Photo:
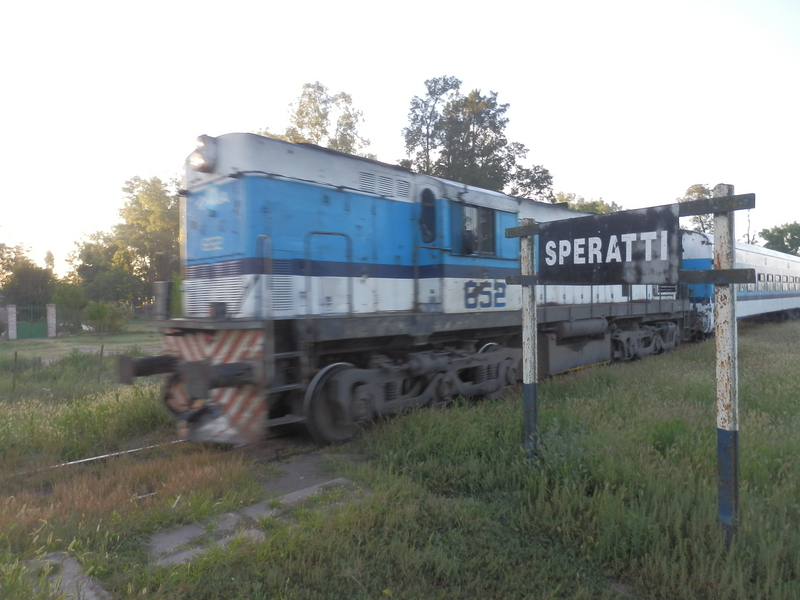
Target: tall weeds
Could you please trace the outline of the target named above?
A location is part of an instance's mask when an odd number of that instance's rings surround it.
[[[521,399],[469,406],[465,402],[443,412],[422,411],[395,422],[364,439],[364,446],[386,470],[404,473],[435,494],[478,499],[491,504],[513,497],[509,514],[515,527],[532,537],[554,539],[604,567],[610,577],[627,581],[643,592],[664,598],[800,598],[800,438],[796,433],[800,424],[800,347],[796,344],[800,323],[743,328],[740,363],[741,524],[729,549],[724,544],[716,514],[717,498],[714,343],[683,347],[667,355],[624,365],[588,370],[546,381],[541,388],[541,453],[533,464],[521,454]]]

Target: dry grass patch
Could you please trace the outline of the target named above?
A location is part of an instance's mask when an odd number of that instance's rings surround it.
[[[0,531],[4,532],[5,541],[18,551],[35,553],[54,550],[69,543],[79,531],[114,523],[131,533],[145,532],[183,521],[202,518],[217,511],[255,502],[262,493],[257,485],[250,483],[250,463],[239,453],[222,453],[194,446],[172,451],[162,451],[162,455],[144,459],[125,456],[112,459],[102,466],[68,468],[77,470],[50,476],[39,474],[33,479],[15,484],[16,492],[6,496],[0,510]]]

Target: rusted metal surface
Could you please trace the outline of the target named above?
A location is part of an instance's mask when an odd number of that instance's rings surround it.
[[[729,544],[738,524],[738,370],[738,329],[736,317],[736,300],[734,286],[728,283],[715,285],[716,369],[717,392],[716,397],[718,444],[718,514],[726,539]],[[733,269],[735,262],[734,212],[717,212],[715,216],[715,233],[714,269],[722,271]],[[714,197],[733,197],[733,186],[721,184],[713,189]]]

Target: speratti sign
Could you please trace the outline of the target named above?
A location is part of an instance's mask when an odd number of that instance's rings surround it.
[[[604,245],[603,238],[595,237],[557,240],[551,240],[546,243],[544,251],[547,266],[570,264],[585,264],[621,262],[631,262],[633,258],[633,243],[639,241],[644,243],[644,261],[654,260],[653,249],[653,242],[657,240],[659,251],[656,260],[669,260],[668,243],[669,231],[664,230],[635,233],[626,233],[619,236],[612,234]]]
[[[584,285],[619,284],[670,284],[678,282],[680,263],[680,245],[678,212],[677,205],[666,206],[570,219],[539,224],[539,258],[538,281],[542,283]]]

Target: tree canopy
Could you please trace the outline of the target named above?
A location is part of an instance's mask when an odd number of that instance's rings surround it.
[[[146,298],[150,293],[149,284],[157,279],[170,280],[180,270],[179,253],[179,199],[174,182],[168,185],[155,177],[148,179],[134,177],[122,188],[126,196],[124,207],[119,211],[123,221],[115,226],[111,233],[97,232],[76,243],[76,250],[71,256],[72,278],[79,286],[81,292],[87,301],[127,302]]]
[[[570,209],[587,213],[602,214],[617,212],[624,208],[612,201],[610,204],[601,198],[590,200],[586,200],[582,197],[572,193],[557,192],[554,196],[552,201],[555,203],[566,203]]]
[[[284,133],[273,133],[267,129],[257,132],[261,135],[295,143],[311,143],[349,154],[355,154],[374,158],[373,155],[362,154],[363,150],[369,146],[369,140],[359,135],[358,128],[363,119],[362,111],[355,109],[350,94],[343,92],[332,93],[318,81],[304,84],[301,94],[297,101],[290,106],[290,123]]]
[[[686,191],[683,197],[677,198],[677,202],[685,202],[711,198],[712,196],[712,191],[707,184],[696,184],[689,187]],[[713,214],[705,214],[703,215],[695,215],[688,218],[692,230],[704,233],[713,233],[714,227],[714,218]]]
[[[179,242],[179,198],[176,183],[166,184],[156,177],[145,179],[134,177],[125,184],[123,191],[126,196],[125,203],[120,212],[123,221],[114,227],[114,238],[118,249],[115,254],[115,264],[127,263],[131,265],[133,274],[145,281],[170,280],[173,273],[180,271]]]
[[[505,130],[509,120],[506,114],[510,104],[499,104],[497,93],[492,91],[485,95],[476,89],[466,94],[460,92],[461,81],[454,77],[444,76],[425,81],[426,96],[412,98],[408,117],[409,125],[403,131],[408,159],[403,164],[420,172],[487,189],[548,200],[552,194],[552,177],[547,169],[541,166],[524,167],[521,163],[528,151],[524,144],[507,140]]]
[[[0,289],[12,274],[13,267],[21,260],[30,260],[27,256],[27,251],[25,247],[20,244],[13,246],[8,245],[4,243],[0,243]]]
[[[795,222],[785,224],[768,229],[763,229],[759,234],[765,241],[764,247],[778,251],[796,255],[800,255],[800,223]]]
[[[3,302],[7,304],[14,304],[20,306],[40,306],[50,302],[54,291],[56,281],[51,269],[39,267],[27,258],[21,258],[14,264],[2,287]]]

